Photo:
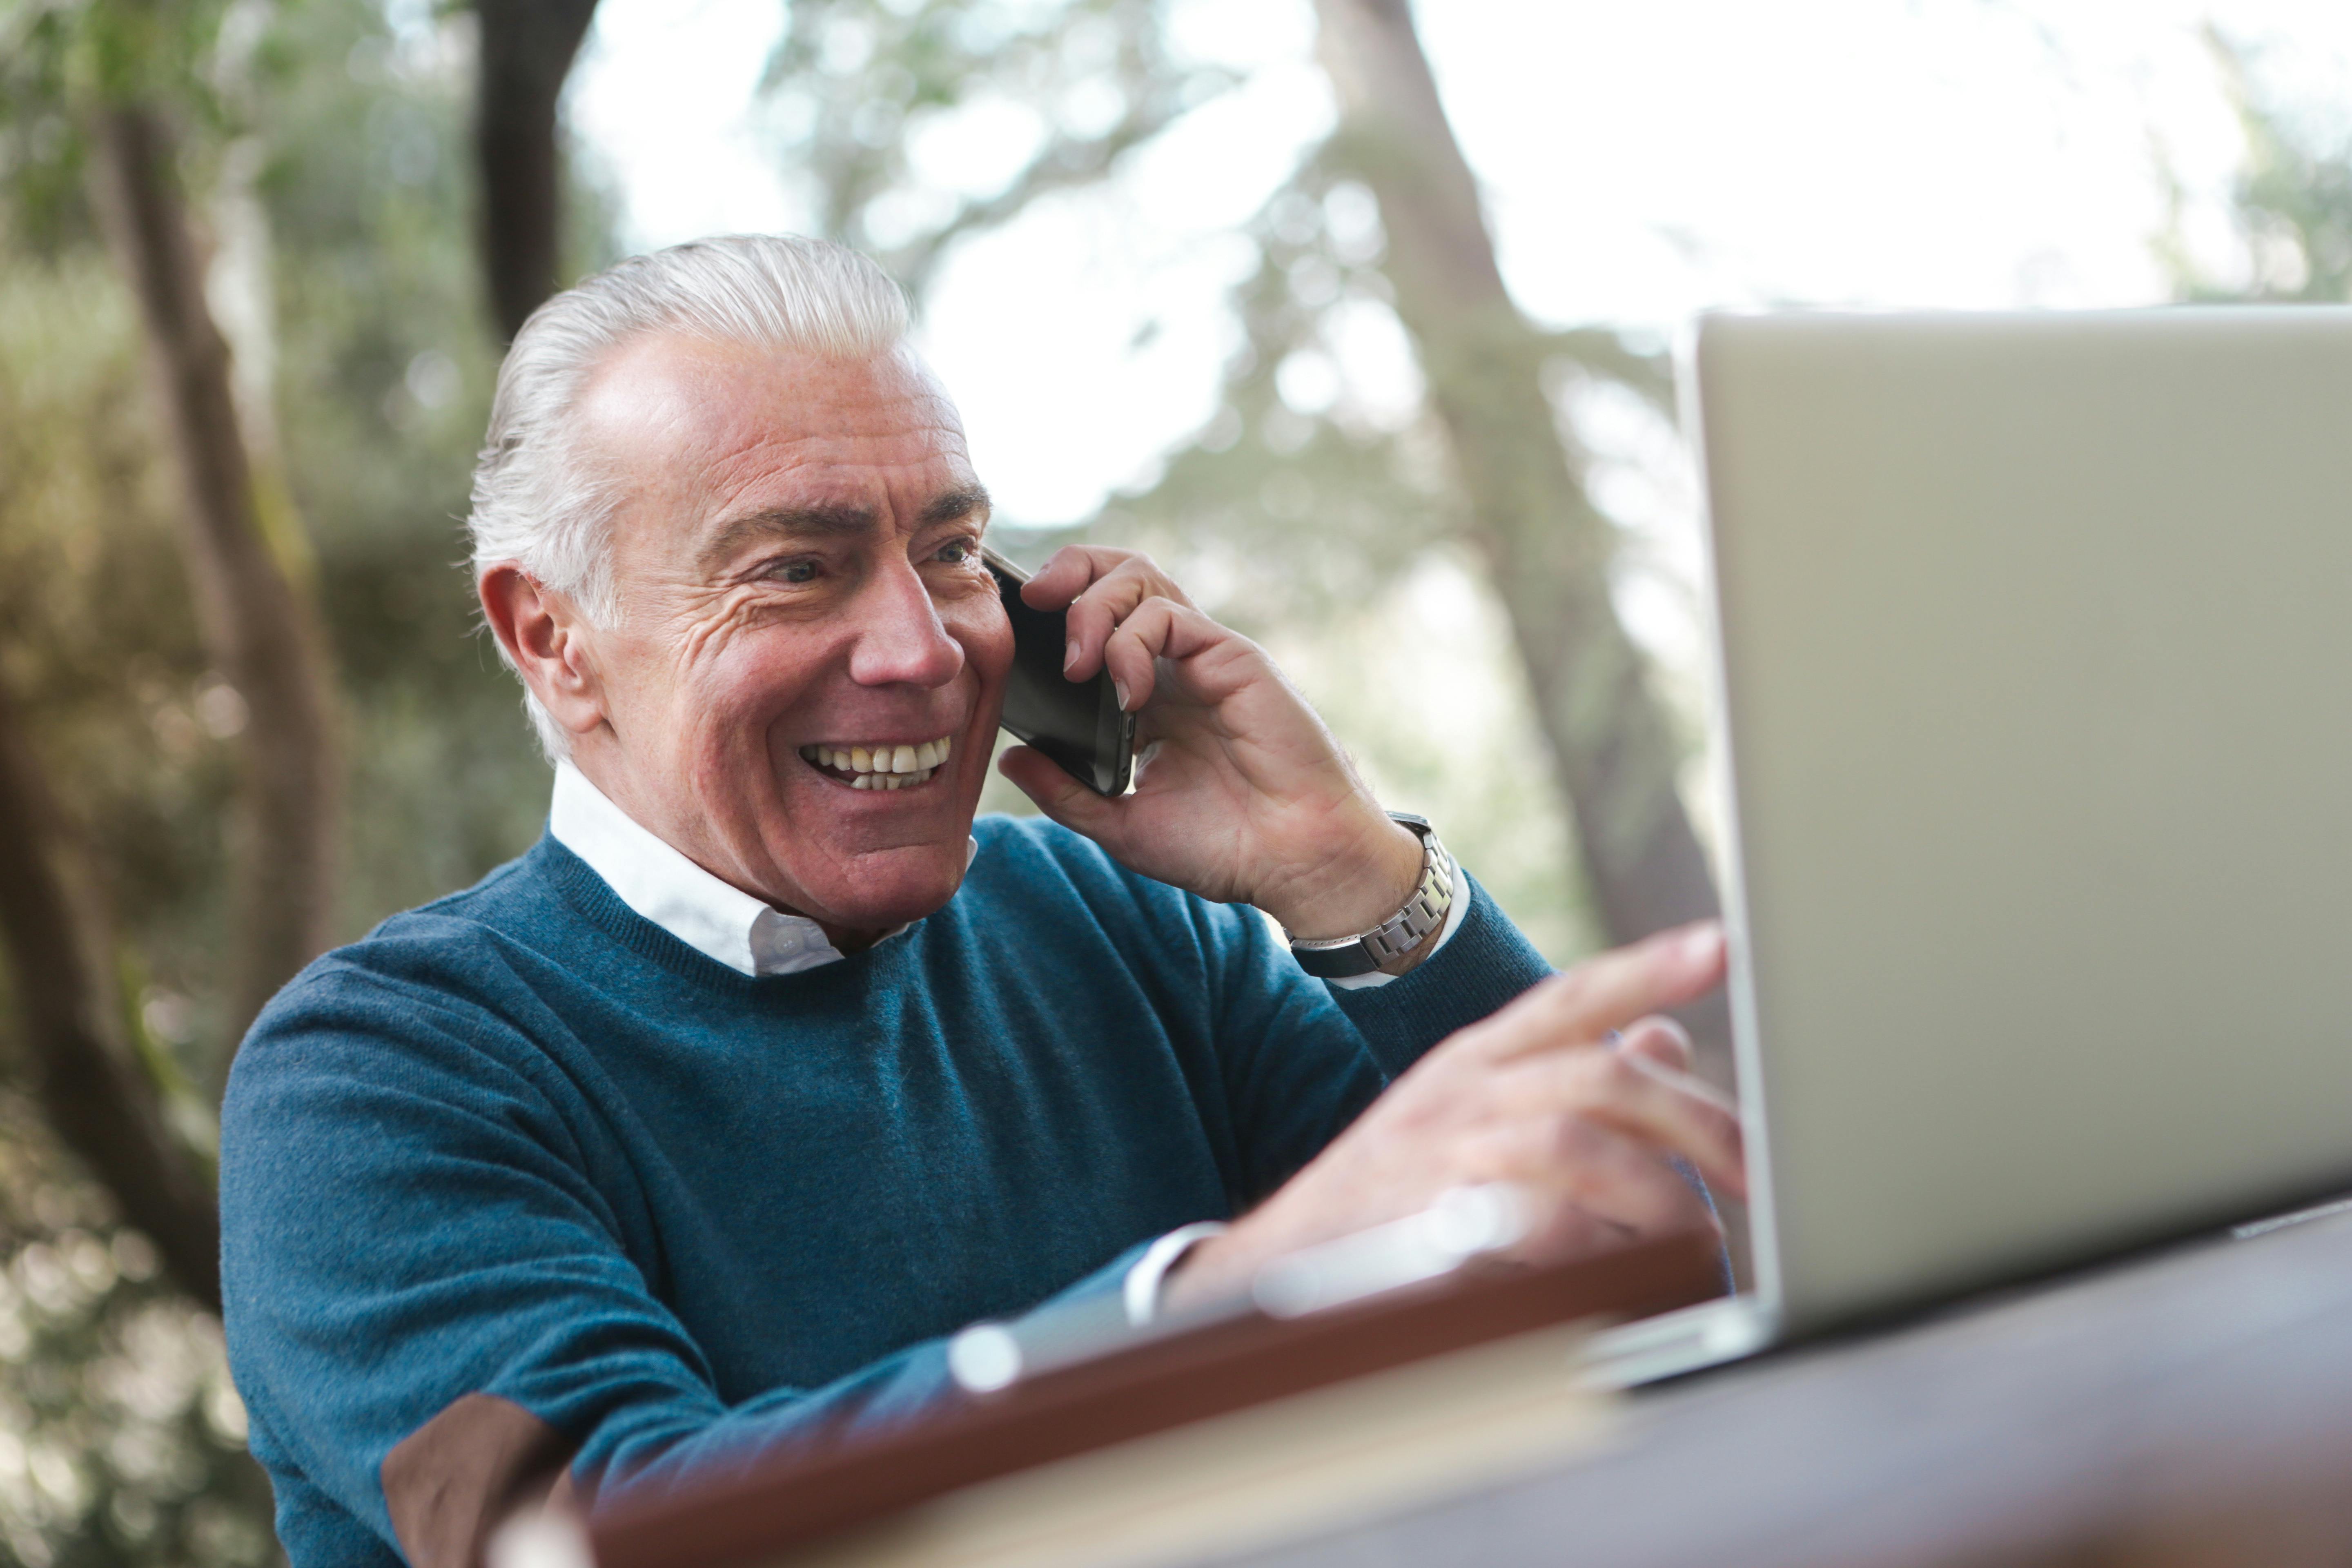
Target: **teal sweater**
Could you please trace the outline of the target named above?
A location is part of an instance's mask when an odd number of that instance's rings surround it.
[[[221,1178],[227,1339],[257,1455],[274,1478],[280,1533],[294,1565],[397,1562],[378,1468],[394,1445],[466,1394],[509,1399],[579,1444],[572,1477],[599,1499],[826,1433],[905,1418],[946,1387],[942,1335],[1066,1294],[1111,1289],[1144,1244],[1183,1223],[1234,1215],[1286,1180],[1429,1046],[1533,984],[1548,968],[1481,891],[1456,935],[1422,967],[1386,986],[1340,993],[1306,976],[1251,910],[1213,904],[1121,869],[1089,842],[1040,821],[983,818],[966,885],[944,909],[863,954],[793,975],[749,979],[695,952],[629,910],[576,856],[549,838],[473,889],[401,916],[307,968],[260,1016],[237,1058],[224,1111]]]

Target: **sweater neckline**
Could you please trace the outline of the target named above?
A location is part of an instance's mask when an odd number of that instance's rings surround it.
[[[782,994],[831,979],[845,980],[892,961],[891,953],[915,940],[925,921],[918,921],[887,940],[832,963],[791,973],[747,975],[694,948],[630,908],[579,855],[544,832],[526,858],[576,914],[633,954],[704,989],[746,997]]]

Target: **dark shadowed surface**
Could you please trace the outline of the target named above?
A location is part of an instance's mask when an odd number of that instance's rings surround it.
[[[2246,1241],[2202,1244],[2065,1283],[2003,1297],[1892,1334],[1802,1351],[1658,1390],[1638,1400],[1617,1451],[1566,1469],[1305,1543],[1226,1560],[1281,1568],[1577,1564],[1581,1568],[1658,1568],[1738,1563],[1747,1568],[1906,1568],[1981,1563],[2296,1568],[2352,1562],[2352,1222],[2338,1218]]]

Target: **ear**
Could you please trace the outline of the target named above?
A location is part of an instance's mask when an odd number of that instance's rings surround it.
[[[574,735],[583,735],[604,725],[607,716],[591,654],[588,624],[567,597],[538,582],[514,562],[490,565],[478,579],[478,593],[488,626],[527,686],[559,725]]]

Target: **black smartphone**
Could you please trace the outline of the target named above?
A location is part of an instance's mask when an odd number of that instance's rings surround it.
[[[1132,779],[1136,717],[1120,710],[1113,680],[1107,668],[1091,680],[1074,681],[1062,675],[1066,642],[1065,614],[1036,610],[1022,600],[1019,591],[1028,574],[984,546],[983,558],[994,575],[1013,632],[1014,654],[1001,722],[1003,728],[1044,754],[1087,786],[1108,797],[1125,794]]]

